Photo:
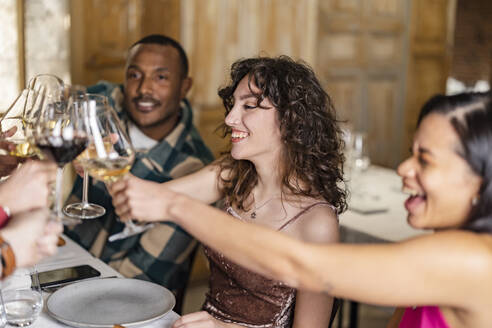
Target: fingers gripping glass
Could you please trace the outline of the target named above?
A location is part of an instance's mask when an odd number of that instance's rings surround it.
[[[86,152],[81,156],[77,160],[79,164],[91,177],[109,184],[119,180],[129,171],[133,163],[135,156],[135,151],[129,139],[121,125],[117,116],[113,109],[107,103],[107,101],[97,101],[97,97],[103,96],[95,96],[88,101],[88,109],[87,122],[89,138],[89,144]],[[109,241],[113,241],[129,237],[149,229],[154,225],[150,224],[139,226],[131,222],[125,222],[125,227],[121,232],[109,237]]]
[[[106,211],[105,208],[97,204],[89,203],[88,196],[89,174],[87,170],[84,170],[83,177],[83,182],[82,201],[80,202],[67,205],[63,210],[64,214],[70,217],[81,219],[92,219],[100,217],[104,215]],[[84,95],[86,101],[83,108],[80,109],[84,112],[83,115],[87,118],[88,116],[88,105],[91,101],[96,103],[96,107],[107,106],[107,100],[104,96],[89,94]],[[93,145],[88,145],[90,146],[75,159],[74,164],[81,166],[81,161],[85,158],[90,158],[95,149]],[[85,118],[84,124],[90,138],[90,131],[89,120]]]

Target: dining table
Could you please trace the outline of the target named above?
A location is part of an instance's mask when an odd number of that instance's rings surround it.
[[[402,181],[395,170],[371,164],[368,169],[360,172],[351,172],[347,178],[349,194],[348,201],[348,210],[341,214],[339,219],[340,227],[340,238],[343,243],[361,244],[374,243],[388,243],[401,241],[431,232],[412,228],[407,222],[407,213],[404,207],[404,203],[408,195],[402,191]],[[359,315],[359,303],[349,299],[349,327],[354,328],[358,327]],[[344,302],[341,303],[338,326],[342,327],[341,323]]]
[[[61,238],[65,241],[63,246],[59,246],[56,254],[46,258],[32,268],[19,268],[9,278],[2,282],[2,289],[15,286],[16,288],[21,287],[29,287],[31,282],[30,278],[30,274],[34,269],[39,272],[88,264],[100,272],[100,276],[87,279],[97,279],[124,278],[121,274],[105,263],[92,255],[86,250],[63,234]],[[29,327],[36,328],[52,328],[71,327],[56,320],[48,314],[46,307],[46,300],[50,297],[51,293],[43,291],[44,306],[42,311],[36,321]],[[143,325],[138,325],[138,327],[147,328],[170,328],[175,321],[179,318],[179,315],[172,310],[160,318]],[[28,284],[29,286],[22,285]]]

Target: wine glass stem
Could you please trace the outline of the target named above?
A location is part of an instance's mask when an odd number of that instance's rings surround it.
[[[83,209],[88,203],[88,190],[89,178],[88,171],[84,170],[83,183],[82,203],[82,205]]]
[[[55,197],[55,211],[57,218],[57,220],[62,220],[62,189],[63,171],[63,167],[58,167],[57,170],[56,180]]]

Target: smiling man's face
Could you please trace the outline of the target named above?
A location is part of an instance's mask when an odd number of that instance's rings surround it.
[[[191,78],[183,77],[180,58],[177,50],[171,46],[155,44],[139,44],[131,48],[127,64],[124,88],[125,92],[125,107],[131,119],[145,135],[155,140],[160,140],[169,134],[175,126],[179,118],[180,112],[180,102],[185,96],[191,86]]]

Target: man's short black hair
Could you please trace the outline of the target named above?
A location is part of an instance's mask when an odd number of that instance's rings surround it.
[[[183,77],[187,77],[189,68],[188,61],[186,54],[184,50],[180,44],[175,40],[167,36],[159,34],[153,34],[146,36],[139,40],[134,43],[130,48],[131,49],[139,44],[156,44],[166,46],[170,46],[174,48],[178,51],[181,63],[182,75]]]

